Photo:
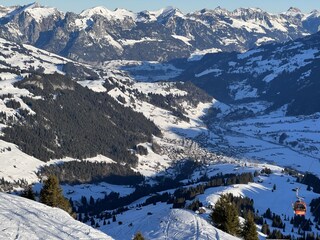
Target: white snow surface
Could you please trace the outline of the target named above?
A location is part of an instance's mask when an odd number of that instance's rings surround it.
[[[42,204],[20,197],[3,193],[0,193],[0,223],[1,221],[0,230],[0,239],[16,239],[27,240],[31,239],[35,240],[39,239],[62,239],[67,240],[80,239],[93,240],[114,239],[109,236],[101,232],[73,219],[69,214],[62,210],[57,208],[52,208]]]
[[[184,239],[211,240],[232,240],[239,239],[212,226],[207,220],[196,214],[190,211],[181,209],[170,209],[168,204],[159,203],[155,206],[151,205],[144,207],[141,209],[133,209],[126,212],[121,215],[117,215],[117,221],[122,221],[123,225],[118,225],[118,223],[111,223],[110,225],[102,226],[100,229],[116,239],[129,239],[139,230],[146,239],[160,240],[161,239],[180,240]],[[132,223],[131,227],[127,226]]]
[[[43,19],[48,17],[57,13],[57,9],[55,8],[50,8],[37,7],[33,8],[30,8],[25,11],[30,14],[37,22],[41,22]]]
[[[204,70],[203,72],[196,74],[195,73],[195,77],[201,77],[208,74],[215,73],[215,77],[216,76],[222,75],[221,74],[222,71],[219,69],[206,69],[208,70]]]
[[[136,18],[136,14],[130,11],[124,9],[118,8],[114,11],[113,11],[101,6],[100,6],[85,10],[79,15],[86,18],[90,18],[95,15],[100,15],[108,19],[109,20],[123,20],[126,18],[130,18],[134,19]]]
[[[35,172],[38,168],[44,164],[43,162],[37,159],[22,152],[16,145],[0,140],[0,178],[4,178],[7,181],[12,182],[16,181],[20,179],[25,179],[30,183],[38,181],[38,178]]]
[[[172,35],[173,38],[180,40],[186,44],[186,45],[191,46],[193,46],[189,43],[191,40],[191,39],[184,36],[178,35]]]
[[[164,41],[160,39],[156,39],[145,37],[141,39],[120,39],[119,42],[123,45],[133,45],[138,43],[147,42],[155,42],[157,41],[160,42]]]
[[[221,52],[221,50],[216,48],[212,48],[208,49],[202,50],[197,50],[192,53],[188,59],[188,61],[197,61],[201,60],[204,55],[210,53],[216,53]]]

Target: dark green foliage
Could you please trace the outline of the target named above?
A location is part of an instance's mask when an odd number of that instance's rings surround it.
[[[254,219],[252,212],[249,212],[245,221],[244,225],[242,229],[242,234],[241,234],[244,239],[245,240],[256,240],[260,239],[258,237],[257,229],[255,224]]]
[[[164,192],[166,193],[158,194],[158,193],[146,199],[145,203],[142,205],[156,204],[158,202],[165,202],[169,201],[170,197],[171,199],[171,194],[167,193],[169,192]]]
[[[261,174],[266,174],[270,175],[272,172],[270,168],[265,168],[261,170]]]
[[[35,200],[35,195],[32,189],[32,186],[28,186],[21,194],[21,198],[22,197],[32,200]]]
[[[242,108],[236,109],[227,114],[224,118],[224,120],[229,121],[233,121],[240,120],[252,117],[256,116],[255,115],[253,111],[248,109],[244,107]]]
[[[231,202],[229,201],[228,196],[224,195],[222,195],[217,202],[211,214],[210,213],[210,218],[215,226],[223,231],[228,233],[232,235],[238,236],[240,232],[240,227],[239,218],[235,205]]]
[[[271,234],[270,233],[270,230],[269,225],[264,223],[262,226],[261,231],[263,233],[267,235]]]
[[[63,65],[62,70],[63,71],[65,72],[67,76],[83,80],[94,80],[99,79],[99,75],[97,73],[90,69],[85,67],[82,65],[76,65],[75,63],[71,62],[67,62],[67,63]]]
[[[138,232],[138,234],[137,232],[133,238],[133,240],[145,240],[145,239],[141,233],[142,232]]]
[[[15,180],[14,182],[10,182],[6,181],[3,177],[1,178],[0,179],[0,192],[9,192],[14,190],[14,188],[27,188],[28,186],[28,185],[27,181],[22,179],[23,180]],[[11,150],[10,148],[6,148],[6,150],[10,149]]]
[[[317,222],[315,223],[320,224],[320,198],[315,198],[317,199],[312,199],[312,200],[310,204],[310,210],[312,214],[315,218],[314,217],[314,222]]]
[[[46,166],[40,169],[39,175],[56,175],[61,182],[71,184],[88,183],[101,182],[103,181],[114,184],[127,185],[133,185],[141,182],[144,178],[141,174],[132,170],[129,166],[125,166],[120,164],[108,164],[104,162],[75,161],[68,162],[64,162],[63,164],[54,164]]]
[[[96,223],[95,222],[94,218],[92,217],[90,221],[91,221],[90,225],[91,223],[91,226],[95,226]]]
[[[117,98],[118,101],[124,104],[126,103],[126,102],[125,98],[120,95],[118,95]]]
[[[296,228],[298,228],[303,231],[311,231],[311,227],[312,223],[310,219],[305,219],[305,216],[299,216],[295,215],[293,219],[291,219],[290,223]]]
[[[290,235],[288,236],[282,234],[280,230],[273,230],[268,237],[270,239],[291,239],[291,236]]]
[[[189,122],[189,118],[184,115],[185,111],[178,103],[177,97],[172,94],[167,94],[169,95],[164,96],[160,94],[150,93],[148,93],[148,98],[145,100],[148,100],[151,104],[161,108],[165,109],[169,111],[175,116],[181,119],[181,120]]]
[[[198,102],[210,102],[212,101],[212,97],[205,92],[205,91],[200,88],[196,87],[192,82],[188,81],[186,82],[176,82],[175,86],[180,90],[188,92],[188,101],[191,105],[196,106],[200,103]]]
[[[8,108],[17,109],[21,107],[21,106],[20,102],[15,101],[14,99],[11,99],[7,101],[6,100],[5,104]]]
[[[200,184],[200,185],[195,186],[197,187],[181,188],[177,189],[174,193],[174,196],[178,198],[182,198],[182,197],[186,199],[186,200],[190,200],[194,199],[197,195],[202,194],[203,194],[205,189],[204,190],[204,185]]]
[[[178,198],[175,198],[173,204],[173,208],[184,208],[186,203],[186,199],[182,197]]]
[[[311,233],[307,233],[306,237],[302,239],[305,240],[320,240],[320,236],[316,235],[312,232]]]
[[[246,218],[249,212],[254,212],[254,204],[253,200],[247,197],[241,197],[235,196],[231,194],[226,194],[226,196],[230,202],[232,202],[236,208],[239,216]]]
[[[44,97],[40,100],[25,98],[24,101],[38,114],[26,116],[23,123],[14,124],[12,128],[7,128],[3,130],[5,135],[1,138],[16,144],[26,153],[46,161],[53,158],[62,158],[66,156],[82,159],[102,154],[111,158],[119,162],[124,162],[132,165],[136,164],[137,160],[136,156],[132,155],[128,149],[132,149],[135,145],[141,142],[151,142],[152,135],[158,136],[161,134],[159,129],[149,120],[144,117],[142,113],[138,113],[127,107],[124,107],[106,93],[96,93],[72,81],[64,76],[57,74],[52,75],[36,75],[19,82],[16,86],[22,88],[26,88],[36,95]]]
[[[272,218],[272,213],[270,209],[269,207],[263,215],[263,217],[271,220]]]
[[[134,150],[136,150],[136,153],[140,155],[147,155],[148,153],[147,147],[146,149],[144,146],[138,145],[139,146],[135,146]]]
[[[272,227],[279,228],[284,228],[285,225],[282,220],[281,216],[275,214],[271,212],[270,208],[269,207],[263,215],[263,217],[268,219],[272,220]]]
[[[301,176],[297,178],[297,181],[303,184],[308,185],[309,189],[311,187],[313,188],[313,192],[318,193],[320,193],[320,179],[316,176],[310,173],[307,173],[303,176]]]
[[[272,191],[275,191],[276,189],[276,184],[274,184],[273,187]]]
[[[50,175],[46,181],[45,181],[40,193],[40,202],[52,207],[57,207],[62,209],[70,214],[72,214],[72,209],[69,201],[63,196],[61,187],[60,187],[58,179],[56,176]]]
[[[197,211],[199,208],[203,206],[203,205],[197,198],[196,200],[191,203],[191,204],[187,206],[187,208],[193,211]]]
[[[285,139],[289,137],[288,136],[286,133],[282,133],[279,138],[279,143],[282,144],[283,144]]]
[[[272,221],[272,227],[279,228],[284,228],[284,223],[282,221],[281,217],[278,215],[273,214]]]

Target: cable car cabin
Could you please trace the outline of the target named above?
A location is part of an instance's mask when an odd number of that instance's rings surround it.
[[[293,206],[293,208],[295,215],[304,216],[306,213],[306,203],[300,200],[299,200],[295,202]]]

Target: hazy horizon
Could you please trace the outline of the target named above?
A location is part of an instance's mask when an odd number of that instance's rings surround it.
[[[105,7],[111,10],[118,8],[123,8],[135,12],[146,10],[156,10],[170,6],[177,8],[183,12],[186,13],[192,12],[206,8],[209,9],[214,9],[219,6],[228,10],[232,11],[240,7],[247,8],[260,8],[265,11],[276,14],[287,11],[291,7],[299,8],[302,12],[307,13],[319,8],[315,2],[310,0],[306,0],[303,2],[294,2],[287,0],[282,0],[281,2],[273,0],[267,2],[261,1],[244,0],[240,3],[233,0],[221,0],[209,2],[206,0],[200,0],[186,4],[186,2],[181,0],[164,0],[160,2],[154,2],[143,0],[92,0],[89,1],[85,0],[78,0],[76,5],[70,1],[54,0],[39,0],[38,3],[44,6],[55,7],[61,11],[65,12],[69,11],[79,13],[86,9],[101,6]],[[9,1],[0,0],[0,5],[7,6],[26,5],[35,1],[21,0],[13,0]]]

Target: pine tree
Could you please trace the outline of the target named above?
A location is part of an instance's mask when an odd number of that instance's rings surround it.
[[[275,191],[276,189],[276,184],[274,184],[273,187],[272,191]]]
[[[141,233],[142,232],[137,232],[139,233],[136,233],[133,239],[134,240],[144,240],[145,239]]]
[[[35,200],[35,195],[33,191],[31,186],[29,186],[22,192],[21,196],[28,199],[33,200]]]
[[[262,225],[261,231],[263,234],[267,235],[271,234],[270,233],[269,225],[265,223]]]
[[[48,178],[44,183],[43,187],[40,193],[40,202],[52,207],[57,207],[62,209],[72,215],[72,208],[69,201],[63,196],[61,187],[60,187],[58,179],[56,176],[51,175]]]
[[[254,220],[254,218],[251,212],[249,212],[245,221],[242,231],[242,235],[244,239],[245,240],[255,240],[259,239],[258,236],[257,229]]]
[[[238,213],[236,208],[234,204],[227,199],[229,198],[225,195],[222,195],[217,202],[210,216],[211,219],[215,226],[223,231],[224,231],[232,235],[239,235],[240,231],[239,224],[240,226],[239,220]]]

